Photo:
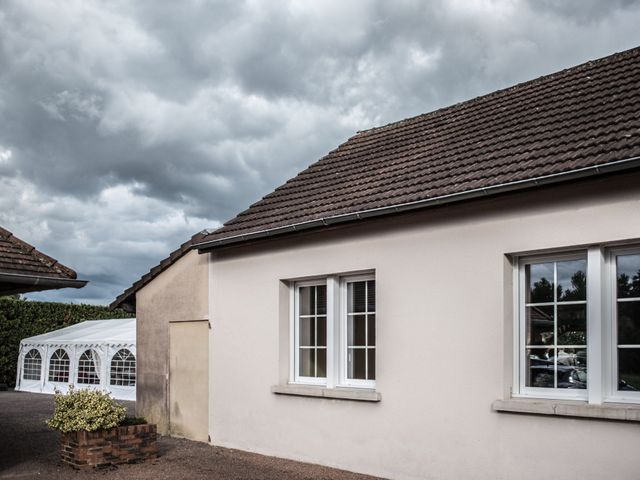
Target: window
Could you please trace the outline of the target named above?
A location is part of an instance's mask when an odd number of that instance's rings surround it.
[[[64,349],[56,349],[50,358],[48,380],[51,382],[68,383],[69,379],[70,360],[68,355]]]
[[[318,280],[295,282],[292,287],[292,340],[291,373],[290,377],[293,382],[320,385],[329,387],[346,386],[375,388],[376,346],[376,309],[375,280],[373,275],[355,276],[339,276],[335,275]]]
[[[41,378],[41,373],[42,359],[40,354],[37,349],[32,349],[27,352],[24,358],[23,365],[23,380],[34,380],[39,381]]]
[[[110,379],[110,385],[117,386],[135,386],[136,382],[136,359],[134,354],[128,349],[121,349],[115,353],[111,360]]]
[[[296,337],[297,341],[296,352],[296,374],[298,381],[302,380],[308,383],[324,383],[322,379],[326,379],[327,351],[327,328],[326,321],[327,317],[326,284],[297,284],[296,289]]]
[[[345,280],[347,297],[346,306],[346,316],[347,360],[346,364],[347,370],[345,378],[352,380],[375,381],[375,280]]]
[[[631,392],[640,392],[640,252],[621,253],[615,256],[616,279],[616,299],[613,312],[615,317],[615,346],[614,363],[615,383],[618,391],[628,394],[634,394]]]
[[[100,384],[100,380],[98,372],[99,370],[99,358],[94,349],[88,349],[83,352],[79,359],[78,364],[77,383],[80,384],[94,384],[92,385]]]
[[[605,401],[628,402],[640,402],[640,250],[611,248],[600,246],[582,252],[536,257],[523,257],[518,259],[516,269],[518,290],[517,363],[514,393],[517,396],[585,400],[595,404]]]

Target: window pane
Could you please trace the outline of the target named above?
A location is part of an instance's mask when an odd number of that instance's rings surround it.
[[[640,348],[622,348],[618,350],[618,390],[640,390]]]
[[[131,387],[135,386],[136,380],[136,361],[135,356],[129,349],[121,349],[112,357],[110,367],[110,384],[118,386],[127,386]]]
[[[616,257],[617,271],[617,284],[618,298],[640,297],[640,255],[637,254],[633,255],[620,255]]]
[[[543,264],[530,264],[525,266],[525,270],[527,290],[526,303],[536,303],[553,302],[554,298],[553,292],[554,266],[553,262]]]
[[[320,377],[326,377],[326,349],[318,349],[317,352],[317,376]]]
[[[377,340],[375,339],[376,333],[376,328],[375,315],[371,314],[369,315],[368,316],[368,331],[367,333],[368,337],[367,342],[368,340],[368,346],[374,346],[376,345],[375,341]]]
[[[375,289],[375,280],[372,280],[367,282],[367,292],[368,296],[367,301],[367,308],[369,312],[375,312],[376,310],[376,305],[375,300],[376,302]]]
[[[362,281],[363,282],[352,282],[348,283],[348,312],[351,313],[366,312],[366,282]]]
[[[528,345],[554,345],[554,310],[553,306],[542,306],[540,307],[526,307],[526,323],[527,335],[526,340]]]
[[[371,380],[375,380],[375,360],[376,350],[374,349],[369,349],[367,350],[368,354],[368,379]]]
[[[557,345],[586,345],[587,341],[586,320],[586,305],[582,305],[558,305],[557,309],[558,321],[557,327],[558,329],[558,336]]]
[[[327,346],[326,337],[326,317],[319,317],[316,319],[317,325],[317,346]]]
[[[66,351],[62,349],[57,349],[51,356],[49,364],[49,373],[48,380],[52,382],[67,383],[69,379],[69,375],[70,361]]]
[[[100,380],[98,374],[99,367],[98,362],[99,358],[96,352],[92,350],[86,350],[79,358],[77,370],[77,383],[82,384],[100,384]]]
[[[617,308],[618,314],[617,323],[618,339],[617,343],[620,345],[640,345],[640,301],[632,301],[630,302],[618,302]]]
[[[299,287],[299,311],[300,315],[311,315],[315,314],[315,286],[309,287]]]
[[[312,317],[304,317],[299,319],[299,345],[304,346],[315,346],[315,319]]]
[[[299,376],[311,377],[315,376],[315,349],[299,349]]]
[[[559,349],[558,351],[558,359],[557,363],[558,375],[558,388],[577,389],[587,389],[586,349]]]
[[[557,262],[557,295],[558,301],[573,301],[586,300],[586,272],[587,268],[585,259]]]
[[[554,353],[553,349],[539,348],[526,349],[525,380],[525,385],[529,387],[554,388],[554,361],[553,357]]]
[[[366,379],[366,349],[363,348],[357,349],[348,348],[348,378],[353,379]]]
[[[322,315],[326,315],[326,285],[321,285],[316,287],[316,291],[317,299],[316,303],[317,305],[317,314]]]
[[[349,346],[365,346],[366,334],[366,315],[352,315],[348,316],[347,325],[347,337]]]
[[[42,361],[40,353],[35,349],[31,349],[26,355],[24,359],[23,366],[23,380],[40,380],[41,376],[41,369]]]

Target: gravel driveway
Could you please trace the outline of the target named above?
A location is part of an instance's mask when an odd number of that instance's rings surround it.
[[[123,465],[109,469],[80,472],[58,462],[58,434],[45,426],[44,420],[50,417],[53,411],[53,397],[48,395],[9,391],[0,393],[0,479],[94,479],[155,479],[208,479],[212,480],[287,479],[301,480],[330,479],[364,480],[374,478],[339,470],[218,447],[213,447],[203,443],[165,437],[159,439],[160,455],[158,459],[143,464]],[[132,414],[134,403],[123,402]]]

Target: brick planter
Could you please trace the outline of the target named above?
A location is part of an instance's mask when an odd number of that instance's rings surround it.
[[[145,424],[117,427],[107,430],[100,430],[92,432],[83,431],[63,433],[61,437],[61,461],[77,469],[88,469],[126,463],[138,463],[157,456],[157,427],[153,424]]]

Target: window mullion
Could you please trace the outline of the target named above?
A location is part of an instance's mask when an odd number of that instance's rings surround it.
[[[587,387],[588,403],[593,404],[602,404],[604,385],[603,378],[603,364],[604,356],[603,341],[605,337],[603,329],[603,318],[606,318],[606,291],[608,283],[604,277],[605,273],[605,258],[603,249],[598,246],[588,248],[587,265],[587,359],[588,364],[587,375]]]
[[[328,388],[334,388],[338,382],[339,374],[339,358],[340,348],[336,348],[340,343],[339,313],[337,309],[339,308],[339,283],[337,277],[331,276],[327,278],[327,303],[326,314],[327,344],[326,348],[327,366],[327,371],[326,380]]]
[[[558,364],[557,360],[558,356],[558,311],[557,304],[558,300],[557,296],[558,288],[557,262],[554,262],[553,297],[553,301],[554,329],[553,333],[554,343],[554,388],[558,388]]]

